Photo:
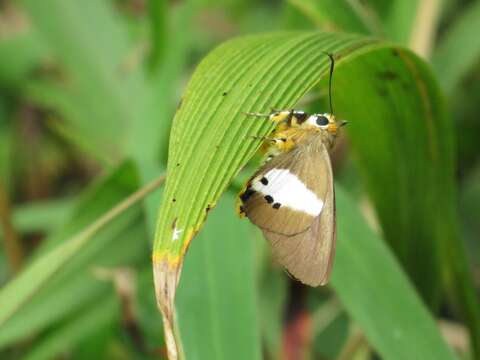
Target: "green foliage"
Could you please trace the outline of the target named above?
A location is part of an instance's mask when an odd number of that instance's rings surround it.
[[[75,348],[77,343],[89,335],[106,326],[110,326],[117,325],[118,319],[117,315],[120,310],[118,299],[111,295],[104,297],[100,297],[94,301],[87,304],[88,309],[83,309],[76,314],[65,319],[63,323],[59,323],[54,330],[37,343],[28,353],[24,358],[30,360],[50,359],[53,354],[63,353]]]
[[[480,7],[476,1],[460,0],[456,2],[291,0],[281,2],[189,0],[179,2],[116,0],[25,0],[0,2],[0,192],[8,196],[0,201],[0,224],[12,224],[21,249],[22,272],[15,274],[6,242],[16,241],[9,232],[0,232],[0,358],[18,359],[163,358],[166,353],[161,317],[156,307],[151,268],[150,246],[158,213],[157,254],[168,250],[173,258],[188,248],[175,302],[186,359],[280,358],[290,351],[316,357],[363,356],[370,351],[386,359],[420,358],[425,359],[478,358],[480,353],[480,308],[473,276],[480,266],[477,240],[479,218],[478,93],[480,43],[476,35]],[[268,112],[271,107],[326,111],[327,49],[336,55],[333,96],[336,115],[350,121],[333,156],[337,191],[338,245],[331,286],[310,290],[297,284],[272,263],[268,247],[257,229],[234,216],[233,199],[239,185],[256,169],[248,162],[260,144],[251,137],[267,135],[272,127],[266,120],[245,117],[244,111]],[[469,330],[470,348],[451,348],[451,338],[440,336],[436,320],[446,319]],[[408,50],[421,31],[430,32],[425,60]],[[153,186],[146,183],[164,173],[168,160],[168,176],[165,193],[155,192],[136,204]],[[178,241],[172,242],[172,221],[181,231]],[[140,187],[140,195],[114,207]],[[134,275],[121,286],[123,271]]]
[[[455,90],[456,86],[461,79],[478,61],[480,54],[480,41],[476,33],[480,20],[480,3],[474,2],[469,6],[463,10],[453,24],[442,37],[432,59],[434,67],[439,75],[439,81],[447,92]]]
[[[358,323],[371,343],[375,344],[375,348],[385,359],[401,359],[417,357],[423,359],[450,359],[454,358],[439,335],[436,325],[421,301],[415,294],[413,288],[385,244],[368,226],[359,214],[352,202],[341,188],[337,187],[338,214],[338,228],[339,234],[336,263],[332,278],[332,285],[346,309]]]
[[[322,51],[336,52],[339,62],[358,49],[367,50],[379,45],[372,39],[349,36],[334,36],[318,33],[275,33],[241,38],[225,43],[209,55],[197,68],[184,94],[181,106],[177,112],[171,134],[171,142],[167,171],[169,175],[161,208],[153,254],[166,254],[172,258],[183,256],[182,251],[205,220],[209,208],[213,208],[218,198],[239,171],[253,155],[261,144],[253,136],[266,136],[273,127],[272,123],[246,116],[245,112],[269,112],[270,108],[287,109],[293,107],[298,100],[318,83],[320,76],[329,66],[329,59]],[[177,229],[183,229],[179,241],[173,238],[174,224]]]
[[[177,309],[179,316],[180,330],[183,337],[186,359],[262,359],[257,305],[254,247],[252,242],[247,240],[249,235],[248,224],[232,216],[231,211],[234,204],[234,197],[230,194],[226,194],[212,214],[207,225],[192,245],[187,256],[187,261],[177,297]]]
[[[6,344],[31,334],[62,318],[88,303],[105,296],[109,285],[97,279],[90,273],[94,267],[112,267],[121,264],[125,266],[134,264],[148,254],[145,240],[132,243],[131,238],[145,239],[139,220],[139,208],[131,209],[108,226],[106,230],[94,237],[100,229],[101,224],[104,220],[100,218],[95,225],[83,230],[84,227],[109,209],[132,191],[137,180],[132,166],[124,165],[94,187],[75,210],[70,222],[66,223],[64,228],[45,242],[30,266],[0,291],[0,325],[2,329],[0,337],[0,344]],[[113,254],[110,247],[114,240],[116,250]]]
[[[358,11],[360,10],[352,6],[353,2],[341,1],[320,1],[322,2],[311,0],[288,0],[295,8],[297,8],[318,27],[327,27],[338,30],[357,33],[363,33],[367,34],[373,31],[382,31],[378,28],[379,24],[372,19],[365,18],[364,14]]]
[[[329,62],[322,50],[336,54],[337,62],[335,93],[340,93],[336,106],[338,116],[354,120],[348,134],[365,170],[367,184],[378,210],[386,236],[403,260],[411,260],[409,267],[427,299],[432,302],[438,295],[440,269],[435,244],[445,242],[440,236],[446,233],[452,235],[455,229],[445,229],[444,224],[455,222],[445,205],[452,201],[452,194],[451,136],[443,114],[438,92],[428,70],[411,53],[379,43],[367,38],[313,33],[281,33],[264,36],[253,36],[231,41],[216,49],[199,66],[186,90],[181,106],[174,121],[167,180],[154,253],[171,257],[182,256],[182,250],[205,219],[205,209],[211,207],[233,177],[260,145],[253,137],[267,135],[273,125],[266,120],[248,118],[243,112],[267,112],[270,107],[283,109],[290,108],[319,81],[321,73],[327,71]],[[374,236],[355,228],[356,217],[348,212],[352,205],[344,205],[341,191],[338,197],[339,239],[333,286],[376,349],[387,358],[403,358],[421,353],[422,358],[448,356],[429,317],[386,249],[373,247]],[[402,249],[418,252],[419,258],[405,256]],[[421,182],[422,193],[406,201]],[[431,206],[435,206],[442,222],[431,216]],[[445,182],[428,187],[439,175]],[[173,236],[175,229],[183,230],[178,239]],[[420,267],[420,262],[432,261],[425,268]],[[425,171],[423,166],[427,161],[432,165]],[[440,350],[436,355],[431,352],[433,348]],[[435,201],[443,196],[445,203]],[[415,350],[407,344],[416,343]],[[390,176],[381,176],[386,171]]]

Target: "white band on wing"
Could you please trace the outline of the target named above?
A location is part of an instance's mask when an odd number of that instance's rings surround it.
[[[255,179],[252,183],[252,188],[266,196],[270,196],[274,203],[278,203],[291,209],[304,212],[315,217],[319,215],[324,205],[323,201],[318,198],[315,193],[308,189],[301,180],[287,169],[271,169],[265,174]]]

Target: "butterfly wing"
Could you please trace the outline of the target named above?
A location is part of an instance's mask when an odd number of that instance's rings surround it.
[[[333,262],[335,251],[336,232],[335,215],[335,204],[334,191],[332,187],[332,191],[327,194],[327,198],[321,214],[314,221],[311,227],[306,232],[291,236],[287,236],[263,230],[265,236],[271,244],[274,256],[287,270],[292,276],[304,283],[311,286],[317,286],[326,284],[328,282]]]
[[[333,259],[335,243],[335,205],[332,170],[328,152],[321,141],[312,141],[301,145],[287,153],[279,155],[263,166],[253,177],[244,193],[240,197],[243,203],[242,208],[248,218],[255,224],[260,227],[272,246],[275,257],[294,277],[309,285],[318,286],[327,282]]]

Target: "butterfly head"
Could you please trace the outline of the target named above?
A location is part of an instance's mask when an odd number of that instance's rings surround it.
[[[333,114],[324,113],[322,114],[313,114],[308,117],[302,125],[304,128],[323,132],[329,135],[333,136],[337,136],[339,128],[347,124],[347,121],[338,121]]]

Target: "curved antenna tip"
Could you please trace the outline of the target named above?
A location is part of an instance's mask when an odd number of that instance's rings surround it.
[[[334,113],[332,101],[332,81],[334,69],[335,61],[334,56],[332,53],[325,51],[321,51],[329,57],[330,61],[329,83],[329,99],[330,111],[333,116]]]

